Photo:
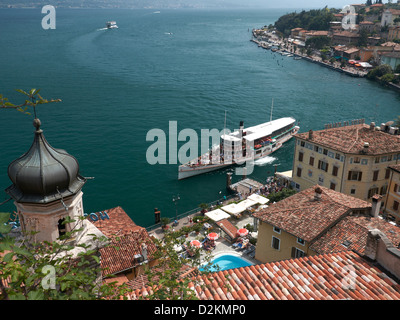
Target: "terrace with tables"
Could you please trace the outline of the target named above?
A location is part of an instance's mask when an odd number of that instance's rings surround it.
[[[182,235],[184,241],[184,245],[177,245],[176,250],[186,257],[190,257],[193,253],[191,246],[200,248],[200,258],[203,262],[207,254],[211,254],[212,259],[228,255],[238,257],[251,264],[261,263],[255,259],[255,245],[253,244],[257,238],[257,232],[252,232],[251,227],[249,231],[245,227],[249,225],[253,227],[254,219],[251,214],[265,207],[269,199],[257,194],[252,194],[244,200],[237,202],[226,203],[205,213],[203,218],[207,220],[200,231],[193,231],[187,234]],[[170,225],[170,230],[175,231],[186,230],[183,228],[192,226],[196,223],[195,219],[199,217],[198,213],[182,219]],[[153,230],[150,235],[154,236],[159,239],[163,238],[164,233],[161,229]],[[245,232],[240,234],[238,231]]]

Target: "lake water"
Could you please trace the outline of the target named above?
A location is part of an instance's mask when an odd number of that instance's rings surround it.
[[[41,25],[42,15],[40,9],[22,10],[0,10],[0,93],[19,104],[24,98],[15,89],[41,88],[43,97],[63,99],[61,103],[39,106],[38,113],[46,138],[53,147],[65,149],[79,160],[82,175],[93,178],[83,187],[85,212],[89,213],[121,206],[138,225],[148,226],[154,223],[154,207],[160,208],[163,216],[175,217],[175,206],[172,198],[179,194],[178,214],[191,209],[203,202],[211,202],[226,195],[226,174],[231,168],[180,181],[177,180],[178,163],[151,165],[146,158],[146,152],[153,142],[145,139],[151,129],[163,129],[168,136],[169,121],[176,121],[178,133],[184,129],[223,129],[225,110],[227,114],[226,127],[232,130],[238,127],[240,120],[248,127],[269,120],[272,98],[274,102],[273,118],[292,116],[300,122],[300,132],[323,129],[325,124],[362,118],[379,123],[395,119],[400,113],[400,95],[365,79],[353,78],[305,61],[276,55],[250,42],[252,29],[274,23],[281,15],[294,10],[190,10],[134,10],[56,9],[56,30],[44,30]],[[7,165],[28,150],[33,140],[32,116],[23,115],[13,110],[2,110],[0,132],[0,185],[4,190],[11,183],[7,175]],[[276,164],[278,171],[291,170],[294,145],[293,139],[267,159],[257,162],[251,177],[262,180],[271,175]],[[105,21],[115,20],[120,29],[105,31]],[[15,210],[10,202],[0,207],[1,211]]]

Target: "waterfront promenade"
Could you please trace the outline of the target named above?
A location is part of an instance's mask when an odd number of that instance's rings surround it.
[[[218,233],[218,239],[214,241],[215,243],[215,248],[211,251],[212,259],[214,259],[222,255],[228,255],[226,254],[237,256],[253,264],[257,264],[262,263],[253,257],[247,254],[245,250],[236,249],[230,241],[223,237],[223,232],[215,225],[213,225],[212,229],[203,229],[198,235],[194,232],[188,234],[185,240],[186,243],[194,240],[200,240],[206,237],[208,233],[213,232]],[[239,219],[233,218],[229,221],[238,229],[242,228],[248,224],[253,225],[254,218],[249,214],[244,214]],[[200,214],[196,213],[184,218],[179,219],[177,225],[169,224],[170,230],[178,231],[184,227],[192,226],[193,217]],[[148,234],[158,239],[162,240],[164,236],[164,232],[161,227],[156,229],[155,229]],[[203,248],[201,251],[201,261],[205,258],[207,253]],[[233,200],[226,201],[225,205],[232,201]],[[256,232],[251,235],[257,237]]]
[[[276,37],[272,39],[273,47],[283,48],[278,50],[274,51],[276,54],[280,54],[285,53],[293,55],[294,57],[298,57],[302,59],[319,65],[344,74],[354,77],[364,77],[367,75],[368,71],[349,66],[341,67],[340,63],[336,62],[332,63],[323,61],[320,56],[316,55],[312,55],[302,54],[298,48],[295,49],[291,44],[288,44],[284,41]],[[259,41],[255,39],[249,40],[253,42],[263,49],[271,50],[270,46],[266,45],[266,41]]]
[[[184,239],[185,243],[195,240],[201,241],[205,239],[210,232],[214,232],[218,234],[218,239],[214,241],[215,246],[211,252],[212,258],[227,254],[237,256],[242,258],[253,264],[261,263],[255,259],[254,254],[250,254],[244,249],[239,249],[233,246],[232,240],[226,232],[231,224],[231,229],[229,232],[237,232],[232,230],[238,230],[248,225],[253,226],[254,232],[249,232],[248,238],[257,239],[257,233],[254,219],[251,215],[266,206],[258,203],[237,215],[232,215],[226,219],[230,222],[225,222],[225,228],[221,227],[214,221],[210,218],[205,224],[201,231],[197,233],[194,230],[186,235],[181,235]],[[271,178],[267,179],[266,185],[248,178],[245,178],[234,184],[230,185],[232,191],[236,191],[236,193],[228,198],[215,201],[209,205],[208,211],[212,211],[218,208],[247,199],[252,194],[266,195],[272,192],[280,191],[283,186]],[[205,212],[198,208],[187,213],[182,214],[176,219],[167,224],[169,231],[178,232],[183,228],[193,226],[195,216],[204,216]],[[147,228],[149,235],[160,240],[164,239],[165,231],[159,224]],[[203,247],[201,250],[202,261],[207,254],[207,252]],[[181,246],[177,246],[177,249],[181,250]]]

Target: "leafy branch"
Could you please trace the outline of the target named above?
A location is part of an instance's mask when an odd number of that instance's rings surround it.
[[[14,109],[18,111],[26,114],[31,115],[28,108],[32,107],[35,119],[36,117],[36,107],[41,104],[44,104],[56,102],[61,102],[61,99],[44,99],[39,93],[41,89],[32,89],[28,92],[21,89],[17,89],[16,91],[26,96],[28,98],[21,104],[14,104],[10,102],[7,98],[0,94],[0,109]]]

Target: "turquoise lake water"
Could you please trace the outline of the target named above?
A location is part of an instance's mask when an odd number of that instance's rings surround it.
[[[274,102],[273,117],[294,116],[300,123],[300,132],[323,129],[325,124],[362,118],[379,123],[395,119],[400,113],[400,95],[365,79],[353,78],[305,61],[278,56],[251,43],[251,29],[274,23],[282,14],[293,11],[288,9],[238,10],[162,10],[158,14],[153,10],[80,10],[56,9],[56,30],[44,30],[41,26],[42,15],[40,9],[24,10],[0,10],[0,92],[14,102],[22,102],[23,98],[15,89],[41,88],[43,97],[63,99],[61,103],[40,106],[38,113],[46,138],[53,147],[65,149],[79,160],[82,175],[93,178],[83,188],[85,213],[97,212],[121,205],[138,225],[148,226],[154,223],[154,207],[160,208],[163,216],[175,217],[173,196],[179,194],[178,214],[191,209],[203,202],[211,202],[226,194],[225,183],[228,169],[180,181],[177,180],[178,164],[150,165],[146,159],[146,151],[153,142],[145,140],[148,131],[158,128],[168,133],[169,121],[177,121],[178,131],[188,128],[198,131],[202,129],[223,129],[225,111],[227,112],[226,127],[232,130],[238,127],[240,120],[248,127],[269,120],[272,98]],[[0,132],[0,185],[4,190],[11,183],[7,175],[7,165],[28,150],[33,140],[32,118],[12,110],[2,110]],[[293,139],[261,164],[257,164],[251,176],[261,181],[272,174],[276,164],[279,171],[291,170],[294,144]],[[118,30],[103,30],[107,20],[117,20]],[[10,202],[0,207],[1,211],[14,210]]]

